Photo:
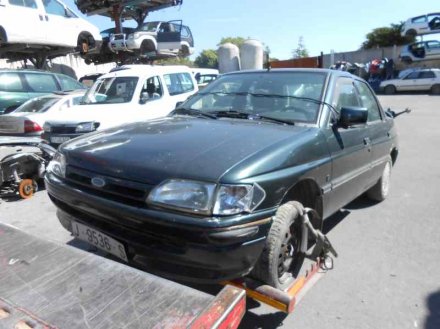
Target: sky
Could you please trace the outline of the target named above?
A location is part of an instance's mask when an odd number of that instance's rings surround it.
[[[217,49],[219,41],[224,37],[239,37],[257,39],[270,48],[272,58],[287,59],[292,58],[292,50],[298,46],[299,37],[303,37],[303,43],[311,56],[319,55],[321,51],[325,53],[357,50],[366,38],[366,34],[378,27],[388,26],[392,23],[398,23],[412,17],[432,12],[440,12],[440,2],[436,0],[420,0],[416,1],[402,0],[385,0],[374,2],[351,0],[300,0],[272,0],[268,1],[256,0],[183,0],[182,6],[168,8],[149,14],[145,21],[182,19],[185,25],[189,26],[192,31],[195,42],[195,57],[204,49]],[[107,18],[100,16],[82,16],[102,30],[114,26],[114,22]],[[63,1],[78,14],[79,12],[73,0]],[[135,21],[125,21],[124,26],[136,26]]]

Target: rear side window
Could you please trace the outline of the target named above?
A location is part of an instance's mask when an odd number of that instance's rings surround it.
[[[79,89],[84,89],[84,87],[83,85],[72,78],[68,76],[62,75],[57,75],[58,78],[61,85],[62,91]]]
[[[420,73],[419,79],[420,77],[420,79],[435,78],[435,76],[434,72],[430,71],[423,71],[421,72]]]
[[[12,5],[20,6],[25,7],[32,8],[36,9],[37,7],[35,0],[9,0],[9,3]]]
[[[59,88],[54,77],[52,75],[48,74],[39,74],[25,73],[24,76],[31,89],[30,91],[43,93],[44,92],[51,92],[59,90]]]
[[[412,19],[412,23],[422,23],[427,22],[427,17],[425,16],[418,16],[420,17],[416,17]]]
[[[4,73],[0,74],[0,91],[15,92],[26,92],[26,91],[18,74],[16,73]]]
[[[164,75],[164,79],[168,89],[170,96],[186,93],[194,90],[195,88],[190,73],[175,73],[173,74],[166,74]]]

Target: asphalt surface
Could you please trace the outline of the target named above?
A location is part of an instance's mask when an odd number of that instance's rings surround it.
[[[298,329],[349,328],[367,329],[410,328],[440,329],[440,197],[439,187],[440,179],[440,97],[425,95],[380,96],[382,105],[399,111],[407,107],[412,109],[412,114],[399,116],[396,121],[400,137],[400,154],[393,170],[390,197],[382,203],[374,204],[361,197],[327,220],[325,226],[326,232],[339,254],[334,264],[335,268],[329,272],[307,293],[293,313],[288,316],[269,307],[252,301],[248,301],[248,310],[240,328],[294,328]],[[32,199],[21,201],[0,201],[0,221],[13,225],[39,237],[63,242],[80,248],[94,250],[83,243],[73,240],[69,234],[61,228],[55,216],[55,208],[50,202],[45,191],[40,191]]]

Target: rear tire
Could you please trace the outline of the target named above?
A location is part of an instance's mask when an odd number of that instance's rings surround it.
[[[266,240],[266,244],[251,275],[257,279],[278,289],[285,289],[293,282],[299,271],[304,261],[304,254],[300,252],[301,236],[301,226],[299,222],[299,214],[296,205],[301,205],[296,202],[289,202],[277,208],[279,209],[273,219],[273,222]]]
[[[376,184],[367,191],[367,197],[372,200],[374,201],[378,201],[380,202],[386,199],[389,193],[391,174],[392,164],[391,159],[390,157],[387,161],[385,166],[381,177]]]
[[[396,90],[395,86],[393,85],[387,85],[384,90],[385,94],[390,95],[395,94]]]
[[[432,86],[431,89],[431,93],[435,95],[440,95],[440,84],[436,84]]]

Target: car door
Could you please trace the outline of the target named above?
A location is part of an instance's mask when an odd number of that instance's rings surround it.
[[[181,45],[181,35],[182,21],[171,21],[169,22],[165,22],[160,25],[156,38],[157,42],[157,48],[160,52],[160,50],[166,50],[176,52],[180,49]]]
[[[344,206],[348,200],[352,200],[365,190],[369,183],[372,155],[372,151],[367,128],[365,124],[353,126],[346,129],[339,127],[333,122],[325,131],[327,141],[332,161],[331,190],[330,196],[332,209],[329,209],[329,214]],[[342,107],[360,107],[361,103],[353,79],[344,77],[339,77],[336,81],[331,103],[338,113]]]
[[[386,120],[378,102],[371,89],[365,82],[356,79],[355,83],[359,96],[361,102],[361,106],[368,110],[367,130],[368,138],[368,143],[371,148],[371,167],[370,174],[368,177],[368,181],[371,186],[379,179],[383,171],[383,169],[390,153],[390,136],[391,125],[389,120]]]
[[[46,31],[44,10],[40,0],[9,0],[6,8],[2,8],[1,22],[0,24],[5,28],[9,41],[16,43],[23,43],[38,44],[45,43],[47,30]]]
[[[425,53],[425,59],[430,60],[432,60],[440,58],[440,42],[435,40],[431,40],[433,41],[428,41],[426,42]]]
[[[410,72],[407,76],[400,80],[399,84],[396,86],[398,91],[414,91],[421,90],[419,78],[419,71]]]
[[[76,39],[77,37],[74,17],[70,18],[70,14],[67,10],[65,6],[57,0],[44,0],[43,3],[45,11],[45,15],[47,28],[50,33],[48,33],[47,42],[48,44],[68,46],[72,46],[75,45]]]

